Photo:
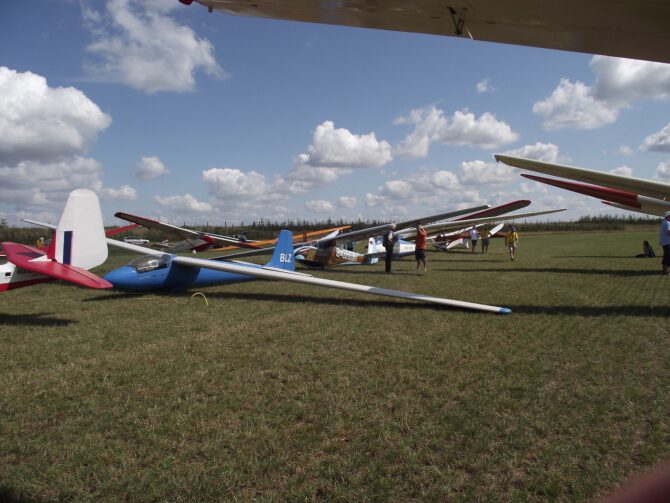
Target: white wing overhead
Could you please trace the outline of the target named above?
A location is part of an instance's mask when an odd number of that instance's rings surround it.
[[[412,0],[347,0],[327,1],[305,0],[195,0],[210,9],[229,14],[370,28],[471,38],[475,40],[497,42],[670,63],[670,3],[666,0]],[[192,4],[194,0],[179,0],[186,5]]]

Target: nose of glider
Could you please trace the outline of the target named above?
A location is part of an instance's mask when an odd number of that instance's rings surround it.
[[[104,277],[104,279],[111,283],[114,288],[125,289],[134,289],[137,285],[137,273],[135,269],[129,266],[125,265],[109,272]]]

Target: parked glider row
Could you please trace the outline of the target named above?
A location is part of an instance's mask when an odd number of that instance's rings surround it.
[[[295,271],[295,246],[303,246],[301,238],[295,243],[291,231],[282,231],[272,251],[272,259],[264,265],[229,260],[225,257],[214,259],[202,259],[180,256],[111,239],[105,235],[98,198],[95,193],[87,189],[78,189],[71,193],[57,226],[31,221],[36,224],[55,230],[51,244],[47,251],[16,243],[2,243],[8,262],[1,266],[0,291],[23,287],[38,283],[59,279],[92,288],[114,288],[137,291],[174,290],[247,281],[257,279],[280,280],[384,296],[394,297],[454,307],[499,313],[510,313],[507,308],[449,299],[319,278]],[[121,267],[100,278],[87,270],[104,263],[108,253],[108,244],[144,255],[129,264]],[[484,209],[476,208],[478,218],[463,218],[457,221],[431,224],[441,229],[448,225],[463,227],[497,219],[508,219],[530,214],[501,217],[493,216],[505,211],[502,207]],[[323,248],[360,236],[371,236],[387,230],[390,224],[337,235],[332,232],[320,240]],[[400,235],[408,236],[413,232],[411,226],[417,223],[461,215],[468,210],[461,210],[398,223]],[[526,206],[528,201],[509,203],[506,208]]]

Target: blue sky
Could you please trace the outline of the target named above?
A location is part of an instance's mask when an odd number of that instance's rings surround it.
[[[384,219],[407,218],[486,203],[497,204],[520,198],[533,200],[532,209],[571,208],[562,218],[618,212],[595,200],[524,180],[516,169],[494,164],[493,153],[507,153],[624,174],[670,181],[670,65],[424,35],[227,16],[171,0],[49,1],[39,2],[3,2],[0,8],[0,215],[13,225],[26,217],[55,221],[70,189],[89,186],[100,195],[106,224],[119,224],[112,213],[122,211],[162,218],[172,223],[237,223],[261,219]]]

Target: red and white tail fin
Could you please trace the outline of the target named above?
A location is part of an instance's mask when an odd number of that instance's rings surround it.
[[[54,246],[49,250],[50,258],[54,258],[59,263],[74,266],[88,270],[105,262],[108,252],[103,222],[98,197],[94,192],[88,189],[77,189],[70,194],[55,232]]]

